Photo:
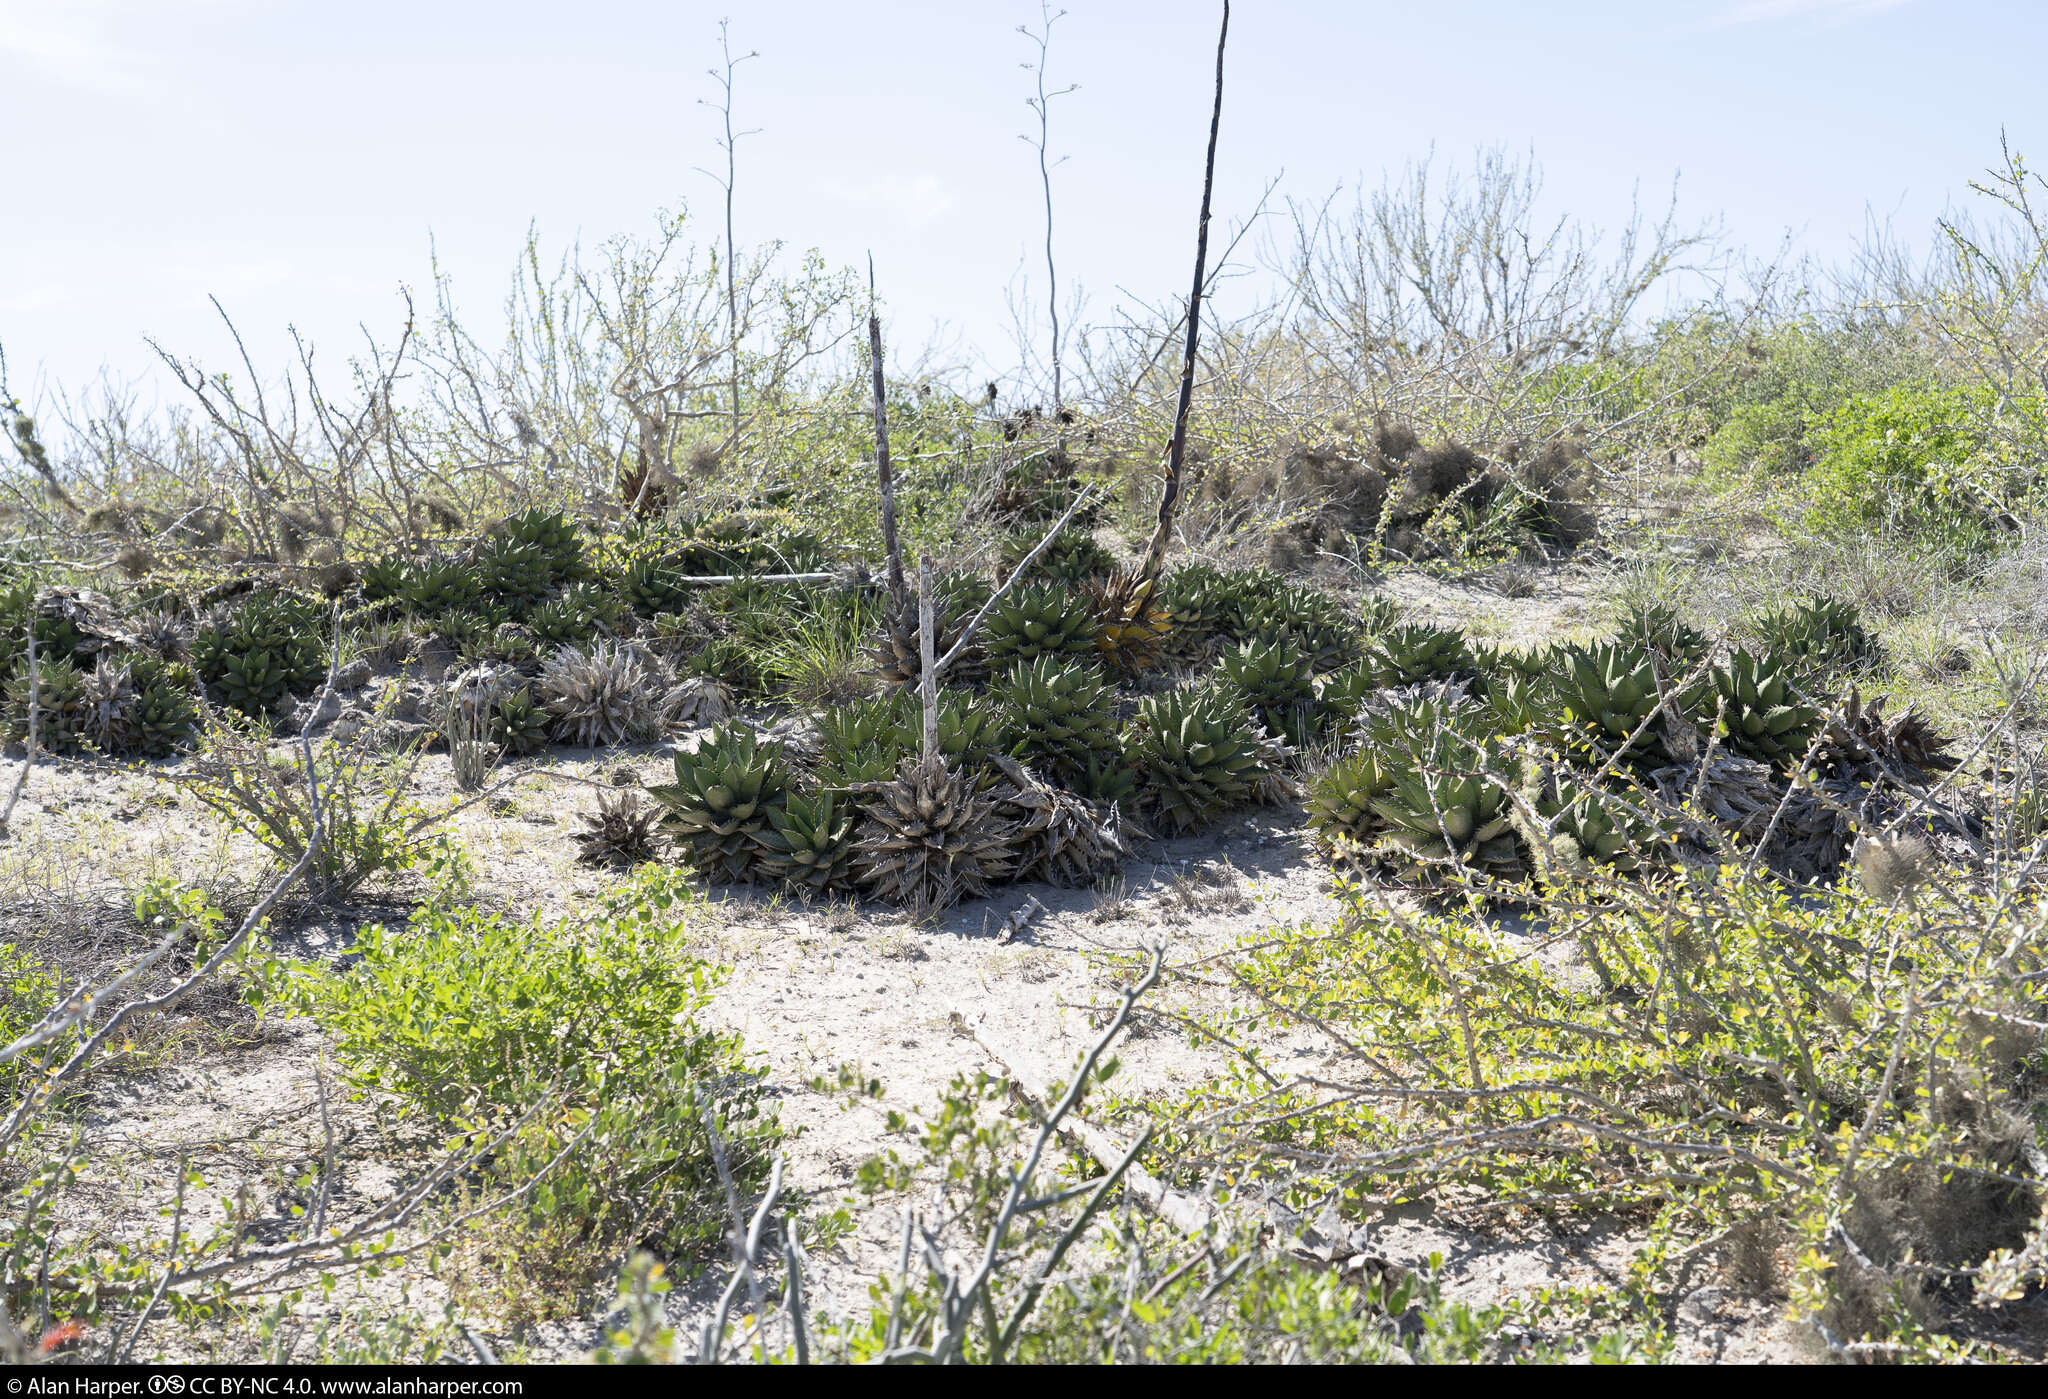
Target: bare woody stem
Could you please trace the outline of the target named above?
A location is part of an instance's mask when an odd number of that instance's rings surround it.
[[[1214,106],[1207,148],[1193,281],[1188,305],[1186,342],[1174,426],[1166,463],[1157,523],[1139,579],[1149,586],[1156,583],[1171,536],[1182,487],[1187,430],[1189,422],[1199,338],[1201,300],[1204,283],[1216,153],[1223,93],[1224,62],[1230,11],[1228,0],[1224,0],[1217,50]]]
[[[874,280],[872,257],[869,263],[871,303],[868,325],[871,356],[873,410],[875,421],[877,479],[880,492],[887,587],[898,616],[908,610],[908,600],[897,529],[895,489],[889,451],[881,333],[878,315],[874,306]]]

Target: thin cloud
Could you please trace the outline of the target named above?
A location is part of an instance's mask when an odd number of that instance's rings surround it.
[[[1902,8],[1913,0],[1740,0],[1734,4],[1726,6],[1708,20],[1709,27],[1722,28],[1799,19],[1813,19],[1828,23],[1846,23]]]
[[[892,174],[858,182],[833,179],[820,184],[820,192],[829,197],[862,207],[884,211],[893,215],[913,231],[920,231],[958,208],[958,200],[939,177],[927,173],[914,175]]]
[[[123,48],[114,38],[121,6],[101,0],[74,0],[67,4],[50,4],[40,0],[0,0],[0,59],[11,60],[61,84],[119,96],[148,90],[142,57]]]
[[[250,6],[252,0],[0,0],[0,70],[19,65],[65,85],[113,96],[143,95],[159,90],[160,58],[125,43],[120,36],[135,33],[144,21],[181,20]]]

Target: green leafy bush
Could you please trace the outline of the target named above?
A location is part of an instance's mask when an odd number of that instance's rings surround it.
[[[1849,398],[1815,432],[1815,462],[1805,478],[1804,524],[1829,537],[1856,537],[1872,533],[1925,539],[1967,550],[1981,549],[1993,542],[2009,514],[2035,488],[2038,474],[1985,440],[1973,424],[1991,408],[1983,388],[1943,388],[1922,382],[1898,385],[1880,393]]]
[[[1848,343],[1811,325],[1790,324],[1752,338],[1735,362],[1733,380],[1719,424],[1705,442],[1702,452],[1710,472],[1720,479],[1744,481],[1759,473],[1778,475],[1804,470],[1814,460],[1816,431],[1866,375],[1858,374]]]
[[[1940,936],[1898,895],[1791,889],[1733,866],[1663,883],[1649,900],[1552,902],[1545,929],[1578,944],[1579,965],[1539,966],[1513,932],[1455,913],[1417,915],[1382,905],[1363,889],[1333,926],[1278,929],[1242,972],[1264,1006],[1372,1063],[1355,1096],[1324,1080],[1279,1086],[1257,1066],[1237,1066],[1178,1105],[1139,1102],[1162,1125],[1148,1162],[1165,1172],[1198,1135],[1201,1180],[1229,1179],[1251,1194],[1270,1176],[1296,1200],[1447,1194],[1607,1221],[1633,1219],[1639,1244],[1617,1292],[1642,1311],[1663,1310],[1703,1255],[1792,1298],[1795,1315],[1817,1317],[1839,1341],[1905,1342],[2040,1287],[2047,1240],[2040,1075],[2045,1053],[2041,976],[2048,924],[2038,890],[1945,890]],[[1431,1083],[1425,1095],[1382,1094],[1387,1081]]]
[[[40,1023],[63,991],[59,977],[12,943],[0,943],[0,1046],[12,1043]],[[36,1065],[33,1054],[0,1065],[0,1092],[12,1096],[23,1076]]]
[[[675,1256],[701,1252],[721,1237],[726,1206],[705,1123],[710,1106],[739,1192],[749,1198],[762,1180],[779,1127],[763,1109],[761,1076],[744,1064],[739,1037],[698,1023],[725,972],[682,952],[674,924],[677,886],[658,877],[639,882],[591,922],[523,922],[429,903],[398,930],[375,926],[359,931],[348,971],[270,965],[265,985],[281,1003],[310,1014],[333,1036],[338,1058],[360,1087],[392,1093],[438,1122],[471,1132],[512,1134],[490,1166],[501,1187],[532,1186],[520,1206],[536,1227],[566,1226],[623,1244],[647,1242]]]

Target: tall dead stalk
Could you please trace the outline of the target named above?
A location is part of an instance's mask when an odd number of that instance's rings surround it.
[[[1174,427],[1167,458],[1156,526],[1139,579],[1149,593],[1157,581],[1171,536],[1182,487],[1186,443],[1199,341],[1201,300],[1203,293],[1216,152],[1223,92],[1224,63],[1230,11],[1228,0],[1224,0],[1217,50],[1214,103],[1207,148],[1194,271],[1187,316],[1187,330]]]
[[[700,101],[700,105],[713,106],[723,118],[723,135],[720,146],[726,156],[726,174],[719,181],[724,197],[726,259],[726,288],[730,379],[731,443],[737,443],[742,432],[740,336],[740,319],[737,292],[736,243],[734,228],[734,190],[736,179],[736,140],[757,133],[758,129],[734,133],[732,107],[734,73],[738,64],[759,56],[757,50],[734,59],[729,47],[729,20],[719,20],[722,69],[710,69],[710,75],[721,85],[722,101],[717,104]]]
[[[1048,280],[1048,308],[1050,323],[1051,398],[1054,420],[1058,422],[1063,408],[1062,339],[1059,315],[1057,273],[1053,244],[1053,205],[1050,169],[1061,162],[1049,159],[1049,102],[1078,90],[1078,83],[1050,92],[1046,84],[1046,66],[1052,25],[1067,12],[1054,12],[1042,2],[1040,28],[1035,32],[1020,24],[1017,31],[1037,45],[1037,63],[1024,65],[1035,73],[1036,95],[1025,100],[1038,119],[1037,138],[1026,135],[1019,137],[1034,148],[1037,155],[1045,213],[1045,257]]]

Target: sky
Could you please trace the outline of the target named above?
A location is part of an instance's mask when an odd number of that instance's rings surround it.
[[[399,329],[401,286],[428,293],[431,247],[469,320],[495,328],[529,226],[549,251],[652,230],[657,210],[686,204],[711,240],[721,221],[716,82],[720,18],[730,13],[736,72],[737,234],[743,245],[773,238],[855,266],[872,254],[894,347],[943,344],[950,358],[1002,367],[1016,358],[1006,293],[1041,296],[1042,207],[1027,104],[1037,0],[718,0],[496,0],[489,5],[431,0],[0,0],[0,331],[14,391],[31,402],[106,374],[151,398],[167,391],[146,339],[214,369],[233,367],[234,347],[207,298],[220,298],[265,373],[283,368],[293,326],[332,358]],[[2022,152],[2048,147],[2048,2],[2031,0],[1239,0],[1232,18],[1215,211],[1224,226],[1249,217],[1264,190],[1308,200],[1428,154],[1462,162],[1483,145],[1535,152],[1547,206],[1610,228],[1626,219],[1635,187],[1659,209],[1676,177],[1682,215],[1721,219],[1732,240],[1766,254],[1786,235],[1822,261],[1849,253],[1873,213],[1919,239],[1996,156],[2002,128]],[[1050,79],[1078,89],[1052,103],[1056,245],[1063,283],[1085,289],[1089,319],[1185,294],[1206,133],[1218,7],[1196,0],[1073,0],[1051,31]]]

